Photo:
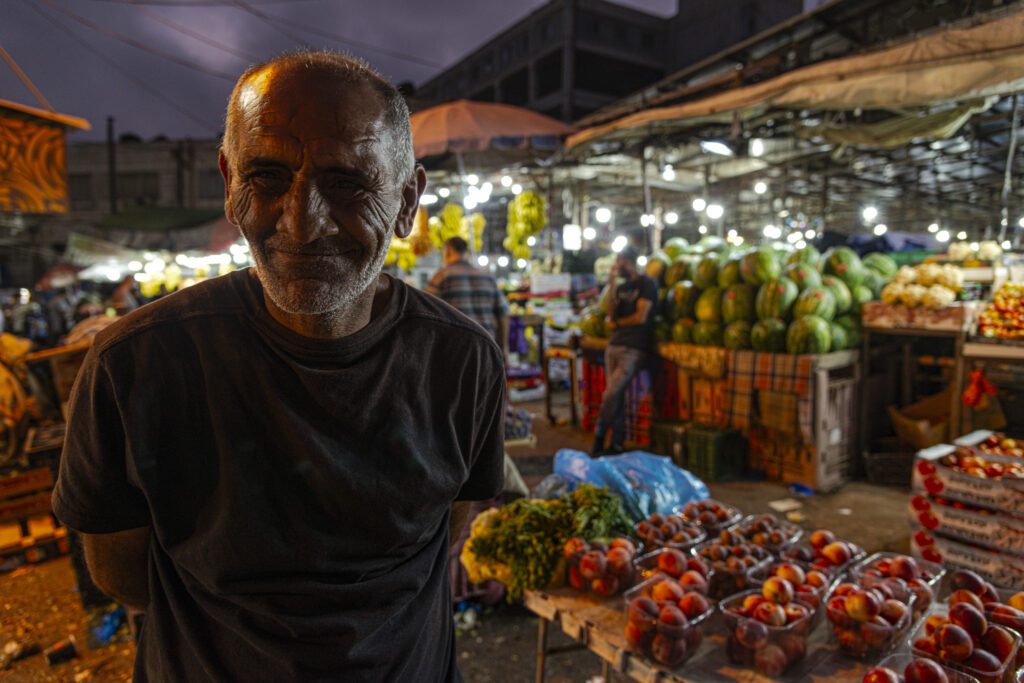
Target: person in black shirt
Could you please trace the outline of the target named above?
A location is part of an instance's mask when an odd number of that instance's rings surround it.
[[[203,682],[421,681],[459,683],[448,569],[448,547],[464,527],[471,502],[493,498],[502,490],[505,383],[501,350],[483,329],[435,298],[380,272],[392,237],[409,235],[426,177],[413,158],[408,109],[397,90],[360,62],[329,53],[296,53],[253,67],[241,77],[230,99],[220,165],[226,184],[225,212],[249,243],[256,267],[206,281],[135,310],[97,335],[72,392],[65,445],[53,499],[54,512],[68,527],[81,532],[87,563],[97,586],[125,605],[146,611],[135,662],[134,681]]]
[[[638,255],[634,247],[628,246],[618,254],[609,276],[608,325],[613,331],[604,355],[606,386],[595,429],[595,440],[591,452],[595,455],[622,453],[624,444],[625,432],[624,399],[626,390],[632,380],[647,361],[653,344],[653,312],[657,298],[657,284],[652,278],[639,271],[636,263]],[[611,434],[611,445],[605,449],[605,440],[609,430]]]

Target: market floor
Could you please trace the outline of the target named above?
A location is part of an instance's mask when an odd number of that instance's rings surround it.
[[[135,646],[127,642],[93,651],[86,649],[87,618],[75,592],[75,579],[67,557],[0,575],[0,646],[11,640],[34,639],[45,647],[73,633],[79,645],[80,658],[49,668],[40,654],[15,663],[10,671],[0,671],[0,679],[18,682],[129,681]],[[907,491],[852,481],[834,494],[796,497],[780,484],[743,481],[708,485],[713,497],[748,512],[770,511],[769,502],[798,497],[805,530],[828,527],[840,537],[861,544],[869,552],[884,550],[908,551]],[[480,615],[476,624],[459,635],[457,642],[459,665],[467,682],[527,683],[535,680],[537,656],[537,619],[520,606],[503,604]],[[544,401],[516,405],[535,414],[533,430],[537,437],[537,446],[508,449],[528,486],[532,488],[552,471],[552,456],[562,447],[588,451],[592,436],[568,424],[553,424],[546,419]],[[549,658],[546,666],[548,683],[585,683],[600,675],[600,661],[586,649]],[[568,421],[568,407],[564,398],[556,396],[554,416]],[[567,637],[551,628],[550,645],[571,645]]]

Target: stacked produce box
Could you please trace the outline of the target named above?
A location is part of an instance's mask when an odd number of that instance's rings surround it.
[[[913,528],[912,545],[915,554],[927,560],[972,570],[998,585],[1010,588],[1024,588],[1024,443],[992,432],[976,432],[959,440],[953,445],[941,445],[919,452],[915,460],[909,514]]]

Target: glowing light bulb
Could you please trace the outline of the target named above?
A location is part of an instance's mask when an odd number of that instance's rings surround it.
[[[700,212],[704,211],[707,205],[705,199],[699,197],[694,199],[692,203],[692,207],[695,212]]]
[[[611,210],[606,207],[599,207],[595,212],[595,218],[598,222],[603,223],[607,223],[611,220],[612,214]]]
[[[673,211],[668,211],[664,216],[664,220],[666,224],[670,225],[674,225],[678,222],[679,218],[678,214]]]
[[[862,215],[864,220],[869,223],[875,220],[878,215],[878,211],[876,207],[872,206],[867,206],[862,211]]]
[[[762,181],[758,181],[754,186],[754,192],[757,194],[764,194],[767,190],[767,184]]]
[[[717,219],[721,218],[724,214],[724,209],[721,205],[717,204],[712,204],[707,206],[707,214],[709,218],[713,219]]]

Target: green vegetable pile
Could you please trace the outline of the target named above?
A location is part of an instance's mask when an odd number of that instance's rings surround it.
[[[520,499],[499,509],[481,525],[475,524],[469,543],[470,550],[479,562],[508,568],[506,583],[509,601],[520,598],[524,590],[543,589],[552,583],[563,556],[563,547],[570,538],[578,537],[588,541],[629,534],[632,522],[623,511],[620,497],[604,487],[582,484],[574,493],[551,501]]]

